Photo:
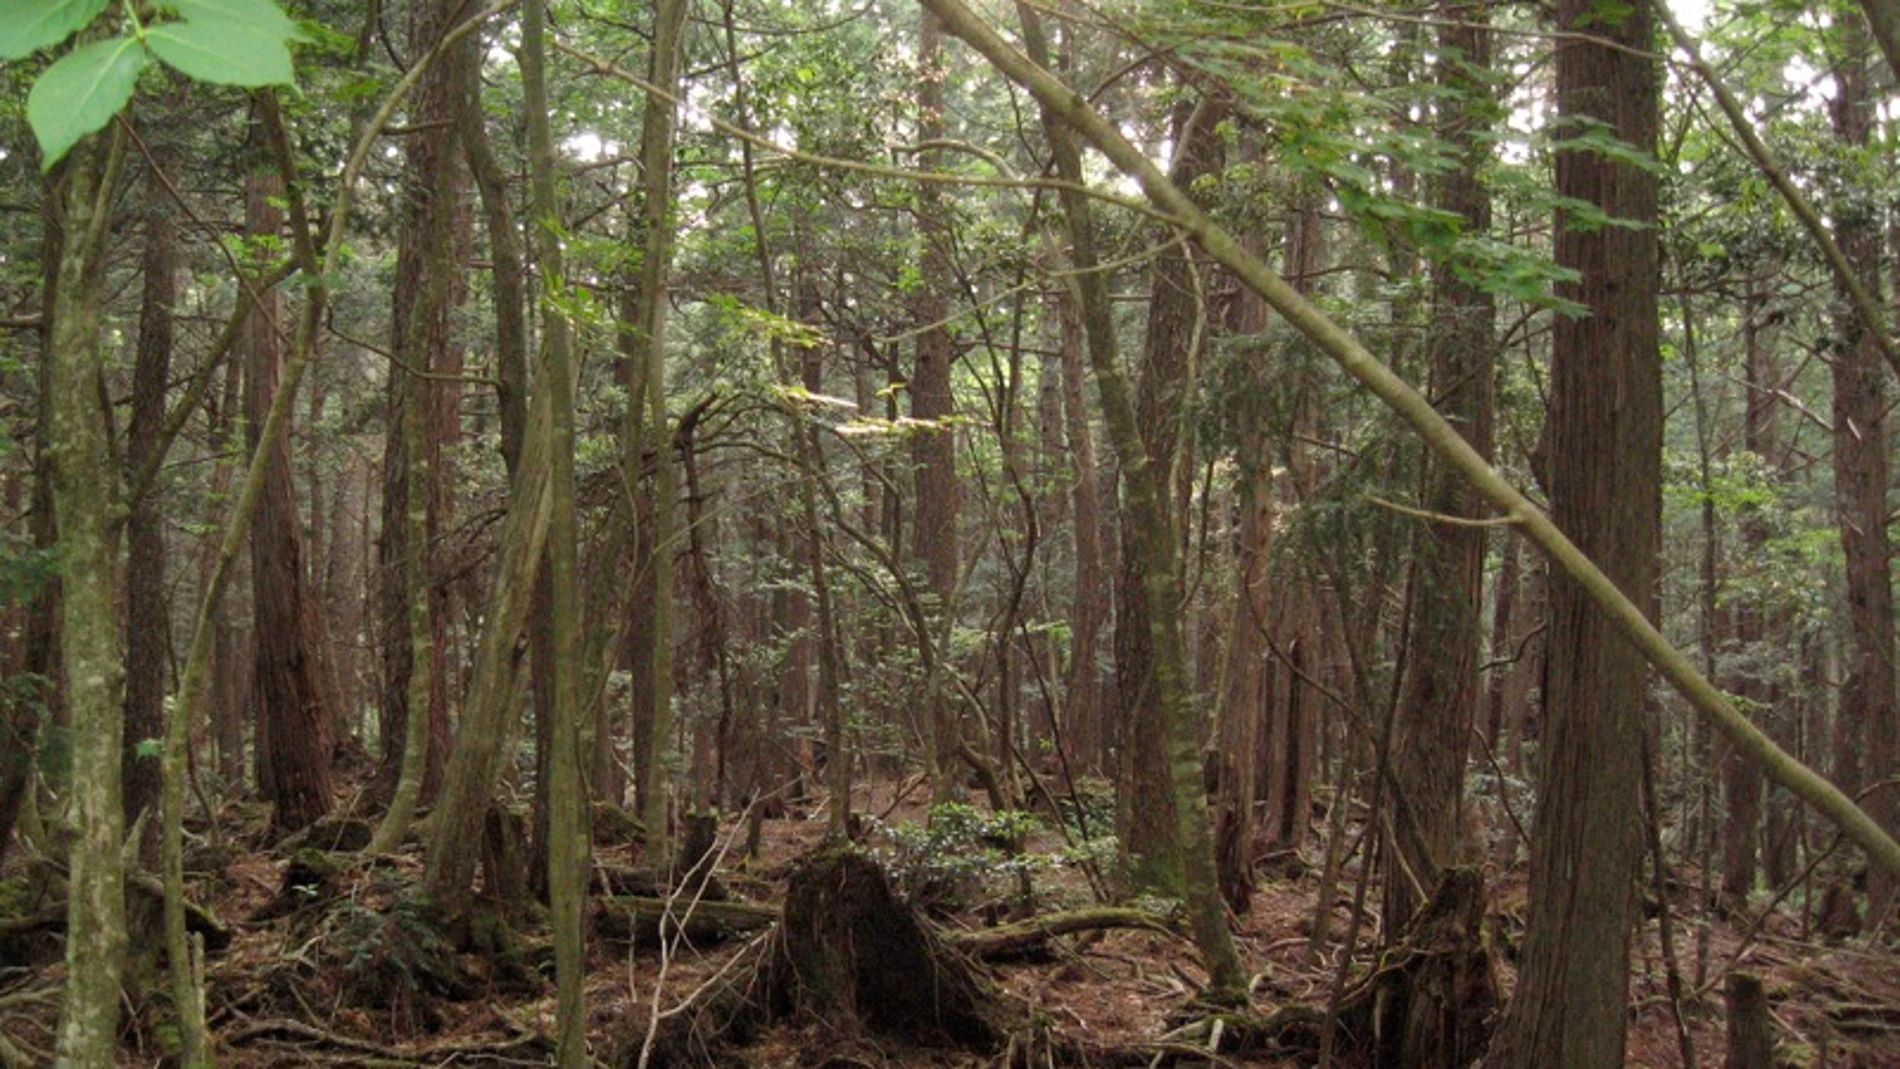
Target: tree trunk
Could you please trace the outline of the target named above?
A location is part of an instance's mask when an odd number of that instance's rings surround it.
[[[1618,634],[1577,581],[1557,574],[1551,581],[1551,617],[1539,801],[1532,832],[1529,920],[1518,987],[1489,1064],[1500,1067],[1613,1067],[1623,1065],[1630,928],[1641,841],[1638,791],[1647,671],[1642,654]],[[1658,308],[1657,181],[1653,172],[1558,142],[1557,192],[1592,204],[1631,227],[1580,226],[1564,211],[1557,215],[1556,260],[1581,278],[1559,286],[1559,296],[1587,307],[1588,315],[1556,320],[1549,423],[1552,519],[1651,619],[1655,616],[1660,538],[1661,399]],[[1655,151],[1659,95],[1649,3],[1643,0],[1622,20],[1607,24],[1590,0],[1562,0],[1559,28],[1590,34],[1559,49],[1557,63],[1560,121],[1592,120],[1641,153]]]
[[[116,1062],[121,984],[127,947],[123,847],[122,747],[124,666],[118,621],[116,491],[109,440],[109,413],[101,406],[107,349],[102,334],[109,213],[124,148],[118,128],[88,139],[71,153],[55,186],[62,227],[55,290],[44,305],[53,321],[47,359],[51,425],[47,439],[63,581],[60,595],[61,669],[70,720],[69,812],[73,830],[68,866],[66,974],[58,1037],[59,1064],[77,1069],[110,1069]]]
[[[431,547],[445,526],[453,472],[442,470],[450,422],[459,420],[450,383],[425,376],[459,373],[460,358],[450,325],[462,269],[454,256],[458,205],[456,109],[467,106],[460,55],[444,55],[425,72],[413,109],[414,134],[404,139],[405,162],[391,332],[395,358],[389,370],[379,552],[382,675],[379,700],[381,751],[376,779],[381,797],[407,790],[420,801],[425,778],[434,787],[446,756],[448,725],[446,678],[437,665],[448,648],[446,586],[434,580],[440,570]],[[408,34],[413,53],[427,52],[456,19],[457,0],[430,0],[412,6]],[[421,777],[412,785],[402,785],[411,737],[421,746],[413,765]],[[411,732],[410,712],[418,710],[425,724]],[[431,652],[428,670],[416,660],[426,646]],[[433,602],[418,609],[417,596]]]
[[[1177,813],[1170,771],[1170,723],[1158,712],[1151,616],[1180,614],[1181,590],[1152,598],[1146,560],[1135,545],[1151,533],[1140,530],[1141,521],[1124,521],[1115,631],[1116,686],[1122,746],[1118,802],[1123,853],[1129,877],[1137,887],[1174,893],[1182,887],[1182,854],[1176,831],[1185,814]],[[1145,346],[1136,395],[1136,417],[1143,445],[1166,510],[1167,538],[1180,541],[1186,486],[1182,423],[1199,338],[1204,332],[1206,309],[1195,275],[1199,269],[1183,246],[1172,244],[1155,260]],[[1178,151],[1169,176],[1182,189],[1223,167],[1224,155],[1219,128],[1228,111],[1224,103],[1210,98],[1179,116]],[[1123,478],[1129,478],[1129,462],[1123,457]]]
[[[581,772],[583,712],[578,684],[581,643],[575,479],[574,382],[570,328],[563,309],[551,300],[546,306],[542,387],[552,398],[548,428],[550,518],[547,537],[548,612],[552,662],[537,683],[548,681],[552,698],[545,749],[547,776],[547,877],[557,993],[555,1032],[557,1064],[563,1069],[580,1069],[590,1064],[586,1035],[584,909],[590,840],[588,807]],[[545,293],[560,294],[566,286],[556,193],[556,163],[546,79],[545,0],[527,0],[523,7],[520,58],[531,173],[531,216]]]
[[[908,386],[911,416],[920,425],[912,438],[912,459],[915,467],[914,552],[925,568],[934,605],[929,617],[933,634],[920,640],[936,642],[936,635],[948,636],[959,571],[958,522],[959,487],[955,470],[956,434],[951,419],[956,413],[950,373],[956,352],[945,320],[950,304],[943,295],[953,275],[949,250],[954,239],[938,185],[926,181],[918,187],[916,217],[922,248],[922,282],[913,303],[913,316],[921,326],[915,342],[915,362]],[[918,138],[926,145],[944,139],[943,30],[937,15],[923,11],[918,50]],[[948,798],[962,732],[958,708],[942,678],[954,668],[945,664],[929,679],[930,741],[934,759],[933,782],[939,801]],[[918,164],[927,170],[938,170],[942,154],[934,150],[920,154]]]
[[[1068,184],[1059,192],[1067,222],[1088,349],[1109,433],[1121,465],[1128,496],[1127,526],[1133,529],[1146,583],[1142,594],[1150,604],[1172,605],[1179,595],[1179,559],[1166,484],[1143,441],[1129,384],[1120,362],[1107,280],[1100,271],[1089,201],[1083,192],[1080,153],[1074,133],[1045,98],[1042,116],[1058,175]],[[1209,978],[1207,994],[1211,1001],[1245,1003],[1248,999],[1245,978],[1220,895],[1212,834],[1206,810],[1201,761],[1200,725],[1187,692],[1185,649],[1178,612],[1149,613],[1155,704],[1168,729],[1169,793],[1178,822],[1175,835],[1189,920]],[[955,32],[968,40],[982,28],[961,5],[930,0],[930,9],[944,19],[956,16]],[[1030,5],[1019,5],[1026,36],[1040,38],[1040,22]]]
[[[1064,692],[1071,760],[1087,771],[1107,768],[1099,655],[1101,633],[1113,601],[1103,557],[1104,539],[1100,485],[1103,476],[1098,463],[1085,393],[1086,379],[1082,317],[1075,293],[1065,292],[1059,297],[1062,335],[1061,371],[1066,440],[1073,467],[1073,536],[1075,561],[1071,656]]]
[[[1478,659],[1481,650],[1485,529],[1442,522],[1418,531],[1413,604],[1390,763],[1395,779],[1392,813],[1395,853],[1389,860],[1384,902],[1387,930],[1394,933],[1438,884],[1442,870],[1458,860],[1466,759],[1478,704]],[[1446,3],[1440,9],[1438,86],[1442,94],[1438,135],[1457,147],[1458,166],[1428,180],[1432,206],[1463,220],[1467,233],[1484,234],[1490,229],[1489,199],[1478,172],[1489,155],[1489,120],[1496,109],[1486,82],[1492,49],[1483,11],[1465,11]],[[1460,264],[1438,263],[1432,268],[1435,293],[1428,345],[1429,396],[1483,458],[1491,457],[1495,303]],[[1439,459],[1427,457],[1422,507],[1436,515],[1477,518],[1484,504],[1462,478]]]
[[[1836,348],[1833,361],[1833,470],[1848,603],[1847,674],[1841,688],[1834,743],[1837,784],[1850,795],[1894,772],[1896,717],[1893,606],[1887,508],[1888,464],[1885,433],[1887,378],[1875,337],[1842,294],[1835,316]],[[1831,108],[1836,135],[1848,152],[1864,151],[1870,140],[1874,113],[1862,54],[1857,51],[1839,61],[1833,74],[1839,90]],[[1848,197],[1831,207],[1839,247],[1870,293],[1879,291],[1880,223],[1877,208]],[[1892,875],[1871,867],[1866,924],[1877,926],[1892,908],[1896,886]],[[1867,811],[1891,834],[1900,808],[1893,790],[1869,793]],[[1844,24],[1851,49],[1865,48],[1865,30],[1859,17],[1848,15]]]
[[[157,865],[160,822],[155,818],[159,795],[159,762],[155,753],[141,753],[143,741],[162,738],[170,639],[170,618],[166,587],[166,538],[156,485],[144,487],[129,504],[126,529],[125,650],[126,662],[124,784],[125,817],[129,826],[143,811],[152,811],[138,848],[143,865]],[[174,334],[172,307],[176,299],[175,226],[161,191],[152,188],[146,223],[142,298],[133,381],[132,411],[127,433],[125,464],[129,473],[143,470],[160,451]]]
[[[254,696],[259,738],[260,780],[265,799],[274,803],[273,825],[280,834],[299,830],[328,813],[332,804],[332,724],[321,688],[317,653],[312,637],[315,603],[307,601],[298,510],[286,438],[273,451],[250,532],[256,651]],[[253,301],[245,329],[247,443],[255,450],[279,382],[284,354],[280,332],[281,297],[273,290]],[[285,194],[282,173],[259,166],[246,181],[246,229],[249,234],[273,238],[281,234],[284,217],[275,202]]]

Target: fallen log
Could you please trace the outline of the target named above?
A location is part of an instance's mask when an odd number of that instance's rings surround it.
[[[989,928],[945,933],[944,942],[969,956],[986,961],[1024,960],[1049,953],[1056,939],[1063,936],[1115,929],[1146,930],[1179,938],[1185,936],[1179,926],[1152,912],[1125,907],[1100,907],[1039,915],[1022,921]]]
[[[594,933],[610,943],[647,948],[658,946],[662,938],[682,934],[691,945],[703,947],[755,934],[779,922],[778,909],[741,902],[700,901],[696,903],[659,897],[619,895],[600,900],[594,914]]]

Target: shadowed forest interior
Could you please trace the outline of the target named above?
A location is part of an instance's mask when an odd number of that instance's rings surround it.
[[[0,7],[0,1062],[0,1066],[1279,1066],[1531,1069],[1900,1066],[1900,685],[1895,672],[1889,400],[1900,396],[1900,14],[1885,0],[1377,0],[369,0],[16,0]]]

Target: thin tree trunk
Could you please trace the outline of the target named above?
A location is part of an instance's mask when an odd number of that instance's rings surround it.
[[[128,825],[148,810],[156,817],[160,786],[157,754],[142,753],[144,741],[163,737],[164,707],[170,639],[170,618],[166,587],[166,539],[156,486],[147,488],[130,502],[126,527],[125,652],[126,660],[124,786],[125,817]],[[153,188],[146,223],[142,299],[125,461],[128,471],[135,473],[151,463],[160,449],[174,336],[172,308],[177,290],[175,228],[170,211]],[[157,865],[160,821],[149,819],[138,848],[143,865]],[[154,162],[163,167],[166,158],[161,154]]]
[[[122,765],[124,663],[118,622],[116,480],[102,475],[112,470],[108,413],[101,406],[107,349],[103,335],[104,275],[112,198],[124,149],[120,131],[114,127],[107,135],[88,138],[71,153],[55,186],[62,226],[55,292],[50,295],[51,343],[45,355],[49,366],[51,486],[64,579],[60,596],[61,669],[70,719],[69,813],[74,832],[68,862],[66,974],[58,1036],[59,1064],[77,1069],[111,1069],[116,1062],[120,1000],[127,944],[124,887]]]
[[[1073,133],[1046,99],[1042,118],[1059,176],[1068,184],[1061,191],[1090,357],[1110,435],[1120,461],[1129,499],[1128,524],[1136,530],[1150,604],[1172,605],[1179,592],[1177,545],[1164,480],[1152,462],[1138,426],[1134,403],[1118,354],[1107,282],[1100,271],[1090,206],[1081,188],[1081,158]],[[1157,707],[1169,727],[1171,795],[1178,818],[1177,840],[1190,923],[1209,976],[1207,996],[1217,1002],[1247,1002],[1246,982],[1219,893],[1212,836],[1204,802],[1199,724],[1186,691],[1185,648],[1177,612],[1149,613]],[[959,35],[972,42],[979,25],[964,7],[929,0],[931,8]],[[1039,36],[1041,27],[1033,9],[1019,4],[1026,36]]]
[[[588,806],[581,774],[582,705],[578,682],[581,641],[574,466],[574,386],[569,325],[559,304],[548,302],[545,319],[543,387],[551,397],[548,450],[550,510],[547,563],[552,663],[546,677],[553,685],[547,752],[547,876],[557,992],[555,1035],[557,1064],[563,1069],[582,1069],[590,1064],[586,1033],[584,908],[590,839]],[[556,163],[545,72],[545,0],[528,0],[523,4],[520,57],[531,172],[531,213],[545,292],[557,294],[566,286],[556,195]]]
[[[668,98],[679,90],[687,6],[685,0],[655,0],[653,46],[649,58],[648,79],[660,92],[648,94],[642,126],[643,195],[639,222],[643,247],[635,320],[630,324],[641,388],[632,392],[635,405],[644,403],[645,419],[629,418],[630,427],[644,427],[644,435],[629,435],[623,463],[629,481],[638,479],[644,452],[655,457],[651,526],[642,566],[652,573],[650,692],[633,695],[645,723],[646,747],[635,745],[634,762],[648,856],[662,870],[671,858],[666,751],[672,746],[674,679],[674,598],[678,483],[672,427],[667,415],[666,361],[668,286],[675,235],[672,213],[673,160],[678,120],[676,104]]]

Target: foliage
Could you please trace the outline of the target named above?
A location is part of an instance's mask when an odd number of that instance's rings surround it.
[[[134,5],[126,4],[127,32],[80,44],[42,71],[27,100],[27,117],[42,148],[42,170],[50,170],[78,140],[102,127],[130,101],[139,77],[153,57],[200,82],[253,88],[293,81],[289,43],[305,39],[301,31],[271,0],[162,0],[159,9],[175,17],[142,23]],[[11,0],[0,8],[0,60],[18,60],[59,43],[90,24],[108,5],[109,0],[58,0],[44,5],[32,0]]]
[[[1060,856],[1024,852],[1023,841],[1039,825],[1033,814],[1015,810],[993,812],[964,803],[948,802],[933,805],[926,823],[902,822],[876,827],[888,843],[872,853],[885,868],[903,897],[922,906],[950,908],[963,904],[994,881],[1021,879],[1064,863]]]

